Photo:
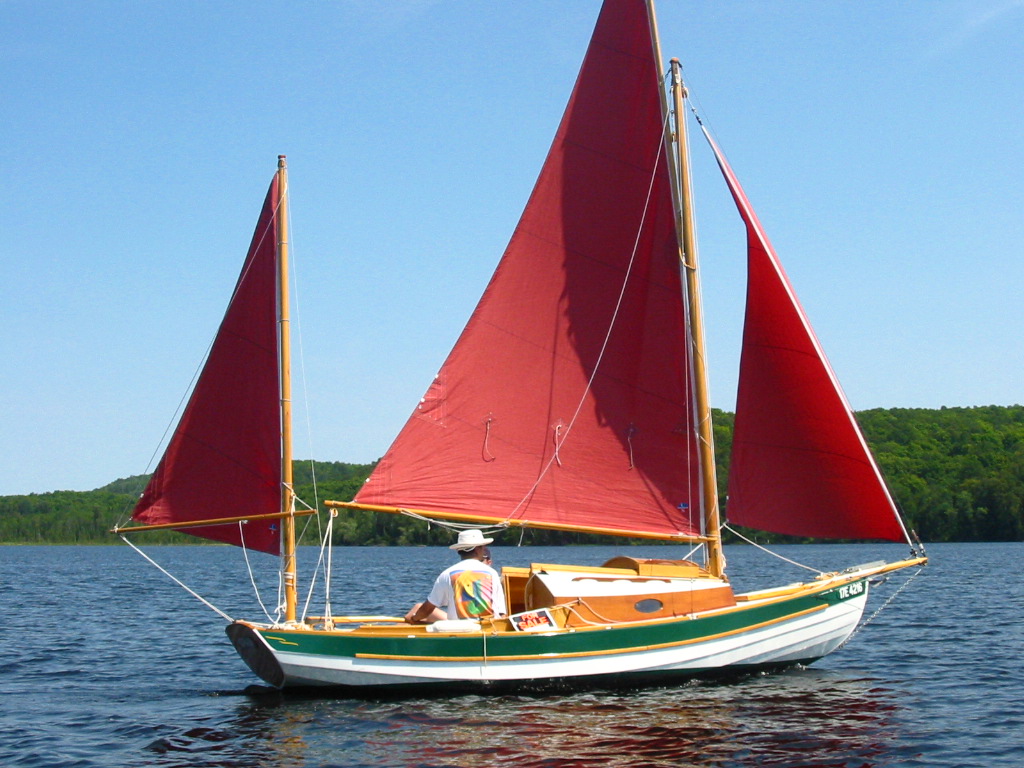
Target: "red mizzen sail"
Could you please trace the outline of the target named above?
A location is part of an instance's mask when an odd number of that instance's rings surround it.
[[[275,175],[233,296],[198,381],[162,459],[134,511],[131,519],[148,524],[169,523],[271,513],[281,511],[281,439],[277,309],[277,225],[276,210],[278,179]],[[273,554],[280,553],[280,520],[232,524],[181,530],[185,533]]]
[[[356,503],[465,514],[484,520],[505,520],[671,537],[699,533],[700,484],[693,418],[678,247],[665,149],[661,86],[645,4],[640,0],[612,0],[604,6],[563,119],[530,199],[497,270],[464,331],[430,388],[356,499]]]
[[[728,494],[728,519],[732,523],[778,533],[821,538],[906,540],[898,513],[846,399],[772,247],[733,172],[717,146],[705,131],[748,231],[748,285]]]

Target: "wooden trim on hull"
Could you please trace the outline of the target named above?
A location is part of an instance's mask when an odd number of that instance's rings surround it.
[[[628,654],[672,648],[720,639],[769,626],[823,610],[828,607],[824,604],[794,614],[731,631],[673,642],[669,642],[653,645],[645,645],[606,650],[545,654],[545,658],[554,660]],[[413,661],[487,663],[534,660],[536,655],[514,655],[500,656],[496,655],[456,657],[447,656],[390,655],[366,653],[356,653],[355,658],[366,659]]]
[[[503,690],[530,690],[606,683],[610,680],[637,685],[653,681],[667,681],[714,675],[726,675],[757,669],[775,669],[799,663],[808,663],[827,654],[841,645],[853,631],[861,615],[864,601],[859,599],[854,606],[844,603],[831,609],[840,612],[838,616],[813,615],[811,623],[804,617],[735,637],[695,644],[682,648],[620,654],[616,657],[568,659],[538,659],[522,662],[442,662],[307,658],[293,653],[279,652],[279,659],[287,678],[286,687],[337,687],[344,690],[401,687],[421,693],[439,686],[459,686],[480,691]]]

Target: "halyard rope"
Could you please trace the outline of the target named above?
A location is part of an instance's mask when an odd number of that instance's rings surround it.
[[[510,519],[534,493],[551,468],[554,462],[562,463],[557,450],[567,438],[581,412],[598,373],[601,369],[602,363],[612,332],[616,325],[629,282],[648,215],[655,183],[657,179],[665,142],[659,141],[642,213],[636,234],[632,251],[627,265],[617,301],[609,322],[605,337],[586,385],[571,419],[562,432],[560,423],[556,429],[556,444],[554,454],[547,462],[535,481],[519,502],[507,515],[506,520]],[[667,125],[670,116],[666,113],[665,124]]]

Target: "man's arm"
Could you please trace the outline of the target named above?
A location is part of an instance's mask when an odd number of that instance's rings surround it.
[[[433,612],[437,607],[429,601],[426,601],[414,607],[406,614],[405,619],[406,623],[415,624],[425,623],[425,621]]]

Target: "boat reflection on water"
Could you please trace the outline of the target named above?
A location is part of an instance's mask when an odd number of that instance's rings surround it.
[[[656,765],[707,766],[757,765],[820,766],[870,765],[896,755],[901,707],[897,693],[869,678],[851,677],[832,670],[796,669],[772,676],[755,676],[727,684],[697,681],[684,686],[640,691],[588,693],[565,696],[464,696],[451,699],[425,699],[397,701],[354,701],[276,694],[254,696],[240,708],[236,719],[219,727],[224,748],[239,755],[217,754],[216,765],[240,765],[256,756],[265,768],[313,765],[448,766],[490,765],[510,761],[520,767],[602,765],[632,767]],[[207,744],[206,753],[219,751]]]

